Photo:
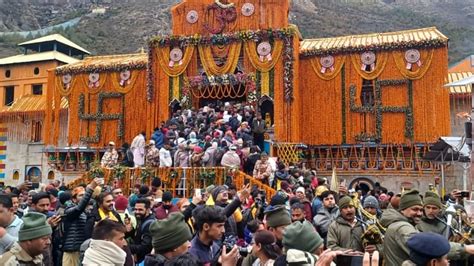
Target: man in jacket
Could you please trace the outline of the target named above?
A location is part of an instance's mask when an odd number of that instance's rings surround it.
[[[5,266],[30,265],[42,265],[43,258],[42,254],[44,250],[48,249],[51,243],[50,237],[52,233],[51,226],[46,221],[46,215],[36,212],[27,213],[23,218],[23,224],[18,234],[18,242],[14,243],[12,247],[7,252],[0,256],[0,265]],[[66,266],[71,264],[62,264]]]
[[[253,137],[254,144],[259,146],[260,150],[264,150],[264,134],[266,130],[266,124],[264,120],[262,118],[262,114],[258,113],[256,118],[252,121],[252,125]]]
[[[158,150],[162,148],[164,144],[165,138],[165,136],[162,131],[160,126],[160,128],[155,128],[153,133],[151,137],[151,139],[155,142],[155,146]]]
[[[215,154],[216,154],[218,146],[218,143],[216,142],[212,142],[211,146],[205,150],[205,152],[202,158],[202,161],[205,167],[212,167],[216,166]]]
[[[15,215],[12,200],[10,196],[4,194],[0,196],[0,254],[2,254],[12,246],[18,238],[18,233],[22,224],[23,224],[23,220],[22,220]]]
[[[387,228],[384,240],[384,257],[386,262],[385,266],[396,266],[401,265],[404,261],[409,259],[410,255],[410,251],[407,245],[407,240],[420,232],[415,227],[421,220],[423,209],[423,204],[420,196],[418,190],[412,190],[403,194],[400,200],[400,204],[398,210],[394,209],[388,209],[382,214],[381,225]],[[463,245],[451,242],[450,244],[451,248],[447,258],[452,259],[459,259],[465,256],[467,254],[474,254],[474,245]]]
[[[101,192],[97,198],[96,204],[93,209],[88,216],[86,223],[85,229],[84,230],[86,235],[86,239],[91,238],[92,234],[95,224],[102,220],[107,219],[120,223],[121,221],[120,215],[114,210],[114,200],[112,194],[105,192]]]
[[[339,216],[339,209],[335,201],[335,197],[336,193],[333,191],[324,191],[320,197],[323,203],[323,207],[319,209],[318,213],[317,213],[313,219],[313,222],[317,230],[326,243],[329,225]]]
[[[179,212],[179,210],[177,206],[172,203],[172,199],[173,197],[171,192],[167,191],[166,190],[163,194],[162,199],[162,204],[158,207],[155,210],[155,216],[157,220],[161,220],[167,218],[171,213],[175,212]]]
[[[143,261],[146,255],[150,253],[152,249],[152,237],[150,231],[150,225],[155,221],[155,217],[151,212],[151,205],[150,201],[146,198],[139,198],[135,204],[135,216],[137,220],[137,228],[126,235],[132,235],[132,240],[129,244],[130,250],[132,254],[136,257],[136,263],[139,263]]]
[[[64,211],[64,216],[62,217],[63,225],[63,256],[62,265],[78,266],[80,254],[79,253],[81,244],[87,239],[86,237],[85,228],[87,217],[85,210],[92,196],[94,190],[101,181],[97,177],[88,185],[86,189],[82,187],[73,188],[71,202],[66,207]]]
[[[446,218],[441,215],[443,208],[441,201],[438,195],[430,191],[426,191],[424,199],[423,212],[424,214],[420,222],[416,226],[417,229],[422,232],[430,232],[438,234],[443,235],[447,229],[446,225],[437,218],[442,219],[446,222]],[[453,220],[454,227],[456,225],[455,218]]]
[[[347,196],[345,196],[340,199],[338,204],[340,212],[340,215],[329,225],[327,240],[327,247],[333,250],[350,250],[363,252],[364,250],[361,237],[364,233],[364,229],[360,221],[356,220],[356,210],[353,202],[351,198]],[[370,245],[366,248],[368,252],[372,252],[375,250],[375,246]]]
[[[123,249],[126,243],[125,238],[125,227],[121,224],[108,219],[104,219],[97,223],[93,231],[89,246],[86,250],[84,256],[83,265],[124,265],[126,260],[126,253]]]
[[[184,254],[188,252],[190,247],[190,240],[193,238],[189,228],[184,219],[183,213],[173,213],[165,219],[153,222],[150,227],[150,231],[152,235],[152,244],[155,251],[155,255],[147,255],[145,259],[145,265],[162,265],[167,261]]]

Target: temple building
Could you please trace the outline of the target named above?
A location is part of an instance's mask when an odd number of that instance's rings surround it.
[[[50,88],[45,95],[46,108],[43,131],[49,133],[44,137],[47,166],[61,173],[86,171],[90,162],[110,140],[119,146],[144,129],[149,136],[155,127],[168,119],[173,111],[179,108],[198,108],[216,100],[249,103],[270,120],[272,131],[267,136],[271,153],[287,163],[303,160],[321,176],[330,176],[333,170],[352,187],[357,181],[371,187],[377,180],[395,192],[407,187],[427,190],[429,183],[435,183],[440,173],[439,165],[422,159],[438,139],[451,134],[449,89],[444,87],[448,69],[448,38],[435,28],[411,29],[403,31],[314,39],[303,39],[296,26],[288,24],[289,1],[273,0],[237,0],[233,1],[187,0],[171,8],[173,36],[154,36],[148,41],[148,54],[90,57],[82,61],[58,67],[49,72],[48,84]],[[460,182],[454,174],[446,171],[450,186],[457,186]]]
[[[40,180],[47,177],[48,173],[43,171],[49,169],[48,164],[43,159],[43,138],[46,133],[43,128],[44,112],[47,106],[46,97],[48,86],[48,71],[62,65],[78,62],[85,55],[89,54],[88,51],[59,34],[53,34],[18,44],[23,51],[22,54],[0,59],[0,119],[1,123],[0,132],[0,183],[7,178],[16,182],[23,180]],[[67,108],[67,101],[63,100],[59,106],[63,109]]]

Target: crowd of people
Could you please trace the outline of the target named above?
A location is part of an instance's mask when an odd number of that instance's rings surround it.
[[[462,192],[455,190],[442,199],[434,190],[421,194],[417,190],[391,192],[378,183],[372,188],[361,185],[349,188],[340,183],[336,188],[314,171],[301,165],[287,165],[278,161],[272,164],[263,150],[263,137],[268,124],[249,107],[225,105],[221,107],[211,106],[195,110],[179,111],[157,129],[147,142],[145,133],[140,134],[128,145],[117,151],[114,142],[110,143],[101,161],[102,167],[113,167],[118,164],[130,167],[155,166],[169,167],[222,166],[241,170],[275,188],[276,194],[271,197],[256,186],[235,187],[231,180],[224,185],[215,185],[195,190],[192,198],[174,198],[172,192],[166,190],[159,177],[155,177],[150,185],[135,184],[131,195],[124,195],[122,188],[113,184],[103,184],[103,179],[97,178],[86,184],[70,188],[58,180],[33,189],[30,182],[16,187],[4,187],[0,195],[0,265],[151,265],[239,265],[254,266],[287,265],[398,265],[444,266],[455,260],[466,261],[474,252],[474,245],[469,244],[471,224],[462,205]]]

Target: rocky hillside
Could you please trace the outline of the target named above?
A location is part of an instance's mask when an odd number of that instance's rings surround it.
[[[180,0],[0,0],[0,58],[17,53],[16,43],[36,36],[31,35],[24,37],[16,35],[2,36],[1,32],[14,32],[35,30],[64,22],[76,17],[81,17],[80,24],[59,32],[96,54],[107,54],[135,52],[145,46],[146,40],[149,36],[160,33],[169,33],[170,14],[168,9]],[[290,22],[298,25],[305,38],[311,38],[408,29],[420,27],[436,26],[451,39],[450,46],[450,62],[454,62],[474,52],[474,0],[292,0],[292,11],[290,15]],[[96,7],[105,7],[107,11],[103,14],[91,14]]]

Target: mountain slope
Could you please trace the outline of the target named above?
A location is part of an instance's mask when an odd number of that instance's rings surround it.
[[[9,31],[32,30],[58,23],[82,15],[81,22],[74,28],[59,32],[96,54],[108,54],[136,52],[145,46],[147,37],[157,34],[168,34],[170,29],[170,7],[180,1],[176,0],[92,0],[29,0],[0,0],[0,31]],[[474,0],[453,0],[447,1],[407,0],[293,0],[290,22],[297,25],[305,38],[312,38],[364,33],[400,30],[423,27],[436,26],[450,38],[450,62],[455,62],[474,52]],[[15,44],[24,39],[17,36],[0,37],[0,57],[17,54]],[[102,15],[93,15],[90,11],[96,6],[107,7],[107,12]],[[7,15],[4,9],[7,3],[12,10]]]

